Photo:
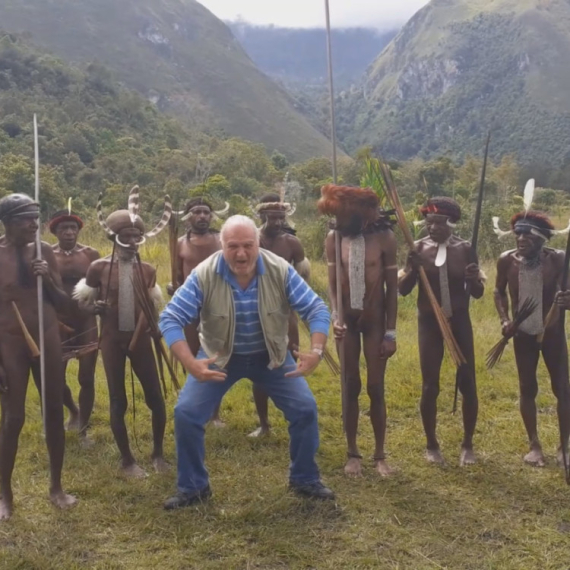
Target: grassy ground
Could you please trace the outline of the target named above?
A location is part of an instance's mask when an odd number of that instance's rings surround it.
[[[400,469],[392,480],[380,480],[372,470],[373,439],[368,419],[366,395],[362,397],[361,443],[366,459],[365,476],[358,480],[346,480],[342,471],[345,455],[340,415],[339,382],[323,367],[309,380],[319,402],[322,445],[318,456],[324,480],[337,492],[337,504],[306,503],[287,493],[288,440],[286,426],[274,407],[270,412],[275,429],[272,437],[256,442],[245,436],[257,425],[248,381],[243,381],[230,392],[223,405],[223,415],[228,424],[226,430],[207,429],[207,450],[214,500],[199,508],[166,514],[161,503],[175,490],[175,470],[164,476],[152,474],[145,481],[127,481],[118,476],[118,455],[108,424],[107,397],[102,370],[98,368],[96,401],[92,433],[97,445],[86,452],[80,448],[75,434],[69,434],[64,477],[66,489],[80,498],[77,506],[69,512],[54,511],[46,498],[48,482],[46,457],[37,396],[30,390],[27,423],[22,434],[15,476],[16,513],[11,521],[0,526],[0,569],[135,569],[142,568],[203,569],[308,569],[371,568],[560,569],[569,567],[570,523],[569,490],[553,460],[558,439],[554,402],[543,367],[540,372],[540,431],[550,464],[541,470],[522,465],[525,437],[517,406],[517,383],[511,349],[493,373],[484,371],[484,354],[499,337],[490,288],[482,301],[473,304],[481,409],[476,437],[479,465],[461,470],[457,465],[462,432],[460,418],[451,416],[454,374],[449,361],[444,368],[440,401],[439,433],[447,467],[428,466],[423,459],[424,440],[418,409],[420,386],[413,298],[401,301],[398,353],[389,364],[387,380],[389,461]],[[150,425],[141,392],[137,388],[136,455],[150,473]],[[167,458],[175,464],[172,417],[174,395],[168,395]],[[147,249],[146,258],[161,263],[161,283],[167,283],[167,262],[156,247]],[[323,267],[315,273],[322,280]]]

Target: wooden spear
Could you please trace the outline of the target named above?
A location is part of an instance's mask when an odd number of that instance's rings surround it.
[[[564,421],[559,414],[558,418],[561,444],[561,449],[566,482],[570,486],[570,464],[568,456],[568,434],[565,434]],[[569,233],[567,241],[561,285],[561,291],[566,291],[568,287],[568,282],[570,263],[570,235]],[[559,337],[561,343],[566,343],[565,318],[566,310],[561,310],[559,320]],[[567,360],[560,357],[560,371],[564,374],[568,374]],[[563,376],[559,374],[559,379]],[[567,378],[563,380],[567,383]]]
[[[422,285],[427,295],[441,332],[445,344],[457,368],[466,365],[466,361],[458,344],[452,332],[448,321],[442,310],[432,289],[425,271],[424,267],[420,266],[419,270],[419,274]],[[405,218],[405,213],[391,175],[390,169],[384,163],[380,162],[380,170],[387,196],[397,216],[398,223],[411,252],[415,247],[414,240]]]
[[[484,191],[489,148],[491,136],[491,131],[489,130],[486,141],[482,170],[475,215],[471,244],[471,250],[474,262],[477,262],[477,251],[480,222],[482,211],[482,207],[484,195]],[[460,376],[459,370],[457,370],[456,377],[454,397],[452,413],[455,414],[457,409],[458,396]],[[465,288],[467,299],[467,307],[469,307],[471,290],[471,282],[467,283]]]
[[[336,122],[334,98],[334,82],[330,15],[329,0],[325,0],[326,36],[330,112],[331,128],[332,156],[332,165],[333,183],[337,185],[337,155],[336,132]],[[342,240],[340,232],[336,228],[335,233],[336,301],[337,321],[341,327],[344,323],[344,317],[342,293],[342,264],[341,252]],[[346,417],[347,393],[345,359],[345,347],[344,338],[337,343],[341,370],[340,374],[341,380],[341,398],[343,427],[346,432]]]
[[[41,388],[41,394],[43,417],[44,433],[47,433],[46,428],[46,396],[45,351],[44,314],[43,285],[43,279],[41,275],[37,275],[37,282],[38,315],[39,333],[39,348]],[[39,177],[39,153],[38,130],[37,117],[35,113],[33,119],[34,141],[35,175],[35,202],[39,205],[40,180]],[[36,253],[37,259],[42,260],[41,229],[41,216],[38,221],[38,228],[36,236]]]

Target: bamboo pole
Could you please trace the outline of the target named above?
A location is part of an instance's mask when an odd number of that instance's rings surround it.
[[[419,273],[422,285],[428,297],[440,329],[445,345],[453,360],[457,368],[466,364],[466,360],[451,330],[449,323],[440,306],[430,284],[424,268],[420,265]],[[391,175],[389,168],[381,162],[380,169],[383,178],[387,196],[391,203],[392,207],[396,212],[399,226],[403,233],[405,239],[410,251],[414,251],[415,246],[413,238],[405,218],[405,214]]]
[[[46,392],[45,349],[44,314],[43,285],[43,279],[41,275],[37,275],[37,282],[38,321],[39,329],[39,348],[42,410],[43,414],[44,431],[46,434]],[[33,120],[34,142],[35,176],[35,200],[39,206],[40,194],[39,163],[39,151],[38,128],[37,117],[34,113]],[[38,228],[36,236],[36,253],[37,259],[42,260],[41,229],[41,215],[38,221]]]
[[[326,38],[328,73],[330,118],[331,122],[332,166],[333,183],[337,185],[337,154],[336,131],[336,120],[334,100],[334,82],[331,31],[329,0],[325,0]],[[337,321],[340,326],[344,325],[344,317],[342,293],[342,259],[341,254],[342,240],[340,232],[336,229],[335,234],[336,294],[336,299]],[[346,429],[346,417],[347,395],[345,357],[345,346],[344,339],[337,342],[340,365],[342,412],[343,427]]]

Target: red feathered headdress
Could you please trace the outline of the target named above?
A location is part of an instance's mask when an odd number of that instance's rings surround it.
[[[351,187],[330,184],[322,187],[321,192],[321,198],[317,205],[319,211],[323,214],[337,217],[341,212],[345,215],[357,214],[361,216],[365,224],[374,222],[378,216],[379,199],[375,192],[369,188]]]

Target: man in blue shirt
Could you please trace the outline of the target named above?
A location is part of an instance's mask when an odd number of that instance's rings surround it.
[[[330,314],[325,304],[286,261],[259,247],[259,232],[252,220],[244,216],[234,216],[226,221],[221,232],[222,250],[201,263],[178,290],[160,317],[160,328],[168,345],[189,374],[175,409],[175,429],[178,459],[178,494],[167,500],[164,506],[168,510],[185,507],[211,497],[207,470],[204,465],[204,428],[216,406],[235,382],[242,378],[249,378],[269,395],[289,422],[290,443],[290,488],[300,495],[322,499],[334,499],[334,493],[321,483],[315,456],[319,443],[316,402],[304,377],[314,371],[322,358],[330,323]],[[287,331],[290,310],[295,310],[309,323],[311,332],[311,351],[299,354],[297,364],[287,349]],[[184,336],[184,327],[199,320],[201,348],[196,358],[192,355]]]

